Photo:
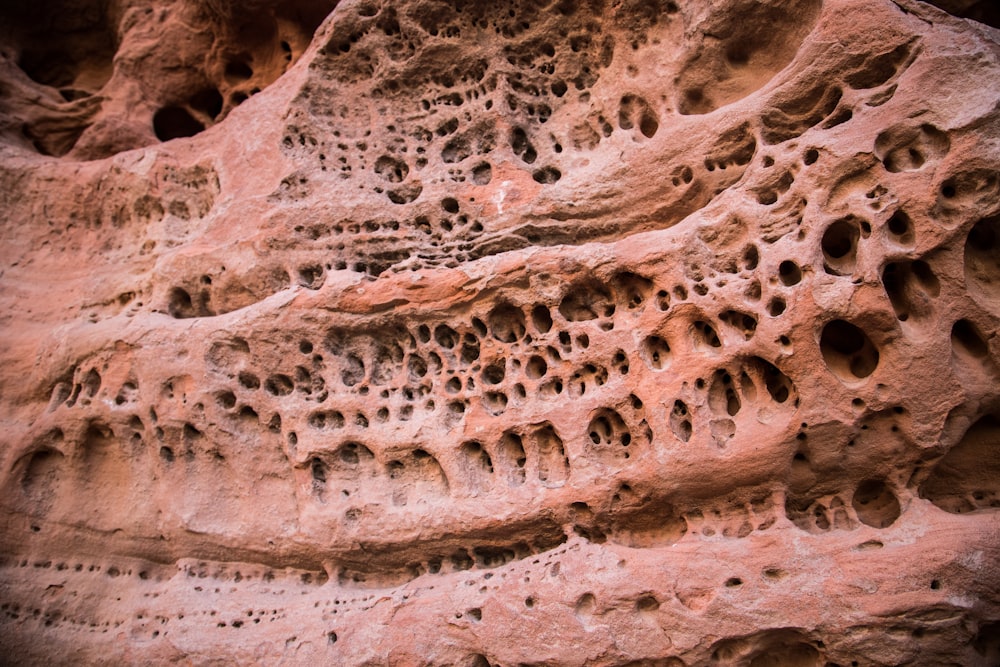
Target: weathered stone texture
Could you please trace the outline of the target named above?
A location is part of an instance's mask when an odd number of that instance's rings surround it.
[[[333,1],[120,0],[45,2],[3,11],[0,29],[0,639],[6,658],[20,664],[652,665],[1000,665],[1000,32],[912,0],[743,0]],[[996,23],[990,2],[941,2],[945,10]]]

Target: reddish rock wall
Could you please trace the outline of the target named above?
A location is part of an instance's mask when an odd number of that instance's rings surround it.
[[[36,3],[0,19],[0,328],[0,644],[18,664],[675,665],[1000,665],[1000,32],[911,0],[445,2],[99,1]],[[988,3],[942,3],[949,10],[992,21]]]

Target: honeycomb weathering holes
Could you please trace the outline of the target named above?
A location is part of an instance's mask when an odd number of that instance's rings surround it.
[[[962,513],[983,509],[1000,507],[1000,419],[995,415],[987,415],[973,424],[959,441],[937,462],[928,478],[920,486],[919,495],[947,512]]]
[[[940,283],[929,264],[921,259],[910,262],[904,261],[888,263],[883,271],[883,284],[898,319],[902,322],[929,318],[933,311],[931,303],[940,295]]]
[[[844,320],[833,320],[825,325],[820,336],[820,349],[825,362],[830,370],[841,379],[847,382],[853,382],[870,376],[879,364],[879,352],[866,333],[853,324]]]
[[[655,335],[646,338],[642,344],[641,351],[644,360],[651,369],[658,370],[662,370],[668,365],[670,358],[670,348],[666,340],[660,337]]]
[[[964,319],[955,322],[952,328],[951,335],[952,343],[954,351],[959,351],[972,358],[981,359],[987,357],[989,353],[989,349],[985,339],[974,324],[968,320]]]
[[[509,150],[525,164],[535,167],[527,172],[540,184],[551,185],[567,174],[557,154],[592,149],[616,130],[611,123],[617,114],[618,128],[639,140],[661,133],[662,104],[646,92],[630,91],[615,96],[615,106],[594,118],[578,118],[602,70],[608,68],[619,45],[611,35],[580,36],[571,26],[581,21],[586,33],[595,6],[578,5],[558,40],[521,40],[546,22],[532,7],[516,7],[511,15],[479,7],[474,13],[440,6],[425,17],[425,8],[407,15],[395,9],[342,5],[330,27],[329,42],[319,50],[310,70],[314,76],[295,103],[309,107],[307,116],[291,115],[280,146],[302,168],[285,179],[275,196],[283,200],[307,198],[318,186],[315,179],[303,176],[311,166],[359,184],[401,208],[390,223],[371,220],[345,227],[375,232],[384,224],[402,233],[414,227],[430,237],[433,250],[412,244],[405,233],[397,235],[402,247],[385,248],[387,240],[366,237],[345,246],[353,260],[337,259],[331,267],[373,275],[439,264],[451,268],[459,262],[512,248],[510,239],[479,242],[487,227],[467,206],[456,212],[457,197],[441,199],[446,216],[408,213],[434,185],[417,176],[447,164],[447,180],[455,184],[491,184],[495,152]],[[190,101],[174,102],[162,113],[161,136],[184,136],[211,122],[221,95],[225,115],[228,95],[213,78]],[[718,140],[705,167],[719,178],[748,168],[758,142],[748,123],[742,123]],[[658,43],[649,30],[672,30],[681,9],[645,4],[633,20],[630,8],[614,18],[636,34],[633,48]],[[348,103],[343,90],[357,84],[361,98],[378,101],[378,116],[388,136],[373,137],[370,132],[349,139],[344,120],[367,117],[373,110]],[[569,231],[535,227],[523,236],[528,243],[545,245],[614,233],[603,226]],[[226,82],[238,82],[259,72],[251,48],[226,53],[221,66]],[[500,39],[507,57],[498,61],[490,51],[459,60],[437,57],[455,48],[454,37],[470,37],[484,44]],[[725,62],[751,70],[764,63],[738,34],[725,49]],[[566,93],[549,99],[546,91],[554,86],[552,63],[538,58],[559,59],[559,73],[568,76],[579,68],[581,76],[571,78],[580,95],[579,105]],[[710,193],[692,165],[680,165],[672,179],[679,190]],[[385,60],[420,73],[407,78],[388,69],[374,77],[356,79],[355,65],[366,72]],[[563,104],[563,123],[573,125],[568,137],[542,127]],[[811,25],[816,3],[802,2],[801,23]],[[747,7],[752,19],[767,23],[770,9]],[[506,100],[499,99],[500,78],[506,78],[511,90]],[[509,121],[509,130],[493,121],[500,111]],[[409,103],[420,106],[414,115],[405,111]],[[346,100],[339,106],[322,103],[329,99]],[[476,114],[479,103],[493,114]],[[584,135],[597,137],[593,146]]]
[[[898,126],[880,133],[875,140],[875,152],[889,172],[917,171],[923,168],[927,162],[940,160],[948,151],[951,145],[948,135],[932,125],[924,124],[918,127]]]
[[[974,297],[986,308],[994,313],[1000,312],[1000,215],[980,220],[970,230],[964,247],[964,261],[966,286]]]
[[[824,232],[821,243],[824,259],[824,267],[827,272],[836,275],[850,275],[854,271],[857,255],[859,241],[862,237],[864,230],[862,223],[852,217],[838,220],[829,225]]]
[[[909,247],[915,243],[915,234],[912,220],[909,217],[903,210],[897,210],[888,220],[886,226],[890,239],[902,246]]]
[[[173,139],[193,136],[205,129],[204,124],[192,116],[190,112],[181,107],[167,106],[157,111],[153,117],[153,126],[156,136],[162,141],[167,141]]]
[[[797,2],[600,2],[341,2],[302,68],[202,140],[84,165],[21,155],[4,169],[6,229],[20,257],[3,271],[6,428],[8,456],[0,628],[32,664],[64,649],[84,662],[182,658],[185,651],[216,661],[372,662],[372,627],[394,663],[499,664],[534,662],[649,664],[971,664],[994,653],[996,572],[967,566],[997,542],[988,529],[998,507],[996,413],[996,143],[982,91],[993,51],[982,31],[935,13],[933,25],[882,1],[840,0]],[[160,138],[183,137],[215,123],[303,52],[281,2],[153,2],[158,41],[179,53],[145,52],[123,28],[108,94],[135,58],[182,56],[195,64],[150,83],[134,107],[108,96],[95,116],[58,133],[31,121],[24,135],[73,160],[98,154],[96,135],[113,109],[143,109]],[[78,73],[52,77],[25,57],[31,75],[58,83],[57,115],[100,102]],[[225,18],[215,33],[187,11],[195,5]],[[821,594],[831,603],[818,621],[799,606]],[[905,600],[903,614],[878,615],[880,599]],[[859,588],[839,574],[861,568],[867,584]]]
[[[642,136],[648,139],[653,138],[658,131],[660,122],[656,113],[644,99],[636,95],[628,94],[621,98],[619,109],[619,115],[618,122],[621,129],[627,130],[638,128]]]
[[[894,523],[899,516],[901,511],[898,499],[889,487],[882,480],[864,480],[857,488],[853,496],[852,503],[859,520],[867,525],[877,528],[884,528]]]
[[[779,278],[783,285],[788,286],[792,286],[798,284],[802,278],[802,272],[798,265],[793,261],[789,260],[784,260],[779,266]]]

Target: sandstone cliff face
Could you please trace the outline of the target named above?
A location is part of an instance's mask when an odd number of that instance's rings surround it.
[[[998,665],[1000,653],[1000,33],[911,0],[676,1],[638,0],[249,2],[120,0],[7,11],[0,50],[0,194],[4,218],[0,273],[0,644],[19,664],[672,665]],[[989,21],[988,2],[941,5]]]

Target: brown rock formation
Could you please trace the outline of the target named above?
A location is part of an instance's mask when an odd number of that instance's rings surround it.
[[[912,0],[737,0],[347,1],[95,0],[73,4],[43,0],[0,19],[0,194],[4,216],[0,294],[0,645],[17,664],[663,665],[998,665],[1000,643],[1000,32]],[[991,21],[990,3],[941,3],[948,10]]]

